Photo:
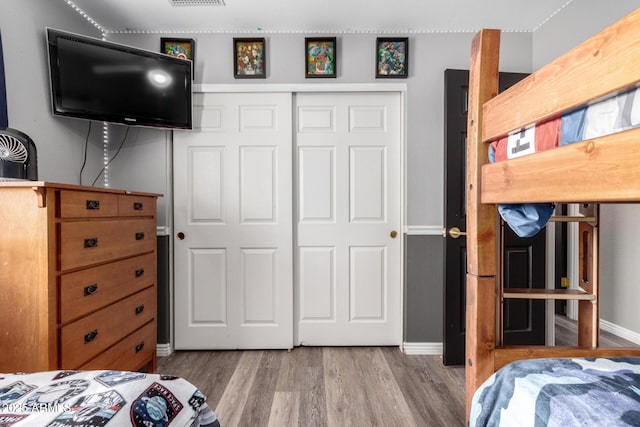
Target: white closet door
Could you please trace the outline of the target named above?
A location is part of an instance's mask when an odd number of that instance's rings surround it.
[[[297,186],[296,221],[296,255],[297,345],[399,345],[402,337],[401,304],[401,153],[401,98],[399,92],[385,93],[305,93],[296,95],[296,164]]]
[[[174,132],[175,334],[175,348],[180,349],[232,349],[291,348],[293,343],[292,218],[292,97],[290,93],[206,93],[196,95],[194,105],[195,122],[199,127],[191,131]]]

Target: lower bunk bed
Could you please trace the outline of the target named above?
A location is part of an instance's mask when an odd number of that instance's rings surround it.
[[[470,426],[640,426],[640,347],[603,348],[599,344],[599,275],[598,218],[579,219],[579,289],[563,290],[552,289],[530,292],[526,289],[504,290],[501,282],[502,266],[499,210],[508,224],[509,214],[505,215],[502,206],[540,204],[548,217],[554,203],[596,204],[601,203],[640,203],[640,96],[640,13],[640,8],[497,96],[500,35],[498,30],[483,30],[473,39],[470,71],[467,140],[467,231],[466,350],[466,382],[467,418]],[[509,298],[556,300],[578,300],[578,342],[576,346],[506,346],[502,341],[502,303]],[[610,112],[616,109],[626,114],[608,114],[607,125],[591,120],[593,112]],[[526,231],[538,232],[547,220],[536,213],[533,223]],[[552,134],[552,143],[538,145],[538,136]],[[601,101],[612,93],[613,100]],[[563,144],[568,134],[571,144]],[[586,121],[596,126],[583,126]],[[574,139],[578,127],[580,136]]]
[[[76,427],[122,426],[159,427],[163,426],[206,427],[220,427],[216,414],[206,405],[206,397],[194,385],[182,378],[168,375],[121,371],[79,371],[57,370],[24,374],[0,374],[0,426]]]
[[[621,357],[617,358],[548,358],[514,361],[495,373],[480,386],[473,397],[470,415],[470,427],[483,426],[491,427],[510,426],[558,426],[567,427],[640,426],[640,357]]]

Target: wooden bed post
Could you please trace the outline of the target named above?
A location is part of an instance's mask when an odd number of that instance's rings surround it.
[[[468,422],[472,396],[477,387],[494,372],[493,351],[495,347],[496,287],[496,205],[484,205],[480,203],[480,169],[483,164],[488,163],[488,146],[482,142],[482,111],[484,103],[498,94],[498,71],[500,40],[500,32],[496,30],[483,30],[473,38],[471,53],[468,110],[466,178],[467,234],[467,283],[466,306],[466,408]]]

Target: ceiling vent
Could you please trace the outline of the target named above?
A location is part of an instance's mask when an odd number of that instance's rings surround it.
[[[170,4],[174,6],[225,6],[225,0],[169,0]]]

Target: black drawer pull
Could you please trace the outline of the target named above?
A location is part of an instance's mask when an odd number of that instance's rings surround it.
[[[96,284],[92,284],[85,287],[84,288],[84,296],[89,296],[95,294],[98,290],[98,285]]]
[[[135,352],[137,353],[141,351],[144,347],[144,341],[141,342],[135,346]]]
[[[136,210],[143,210],[143,203],[139,202],[134,202],[133,205],[133,209]]]
[[[84,335],[84,343],[86,344],[94,340],[98,335],[98,331],[99,330],[95,329],[90,332]]]
[[[92,238],[90,238],[84,239],[84,248],[94,248],[98,246],[98,238],[96,237]]]
[[[144,275],[145,271],[144,268],[140,268],[135,271],[135,277],[138,278]]]
[[[86,209],[89,210],[99,210],[100,208],[100,201],[98,200],[86,200]]]
[[[145,308],[143,303],[135,308],[135,314],[137,315],[142,314]]]
[[[138,240],[143,240],[145,237],[145,233],[143,232],[136,232],[135,235],[135,239]]]

